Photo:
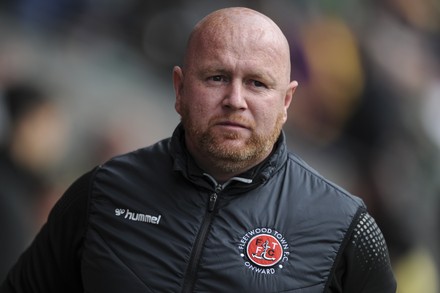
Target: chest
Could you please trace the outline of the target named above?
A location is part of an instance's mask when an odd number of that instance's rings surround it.
[[[319,221],[310,221],[319,210],[314,211],[313,206],[305,207],[294,203],[283,189],[262,188],[231,198],[226,194],[218,194],[213,203],[212,192],[185,188],[176,189],[172,192],[159,188],[134,192],[123,192],[119,194],[117,190],[101,192],[99,196],[93,197],[90,205],[89,224],[82,254],[82,267],[84,287],[87,292],[314,292],[322,292],[343,237],[343,231],[328,232],[329,226]]]

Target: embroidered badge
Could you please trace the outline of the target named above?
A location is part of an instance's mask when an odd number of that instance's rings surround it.
[[[240,256],[244,259],[244,265],[249,269],[258,273],[265,274],[274,274],[278,269],[282,269],[289,256],[289,244],[282,234],[275,230],[270,228],[256,228],[249,231],[241,238],[238,248],[240,252]]]

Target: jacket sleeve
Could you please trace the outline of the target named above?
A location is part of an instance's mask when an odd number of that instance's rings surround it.
[[[12,268],[0,288],[0,293],[39,292],[43,293],[60,292],[82,292],[80,265],[80,258],[82,242],[86,230],[87,220],[87,212],[89,188],[93,172],[85,174],[73,183],[55,205],[50,213],[47,221],[35,238],[29,248],[22,254],[17,262]]]
[[[374,293],[395,293],[397,285],[392,270],[387,247],[383,235],[375,221],[367,212],[363,211],[354,222],[350,230],[341,254],[334,268],[333,276],[330,281],[327,292]]]

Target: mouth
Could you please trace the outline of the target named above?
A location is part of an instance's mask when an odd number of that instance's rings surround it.
[[[232,128],[236,129],[238,128],[245,129],[249,129],[249,128],[246,124],[239,122],[228,120],[224,121],[217,122],[216,125],[228,128]]]

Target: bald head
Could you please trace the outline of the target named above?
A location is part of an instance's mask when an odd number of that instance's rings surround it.
[[[288,42],[278,26],[268,17],[248,8],[228,8],[213,12],[200,21],[195,27],[189,39],[183,67],[175,66],[173,70],[173,80],[176,96],[175,109],[182,117],[182,124],[186,131],[185,138],[187,148],[201,168],[223,182],[262,162],[271,152],[276,141],[287,118],[287,110],[298,82],[290,80],[290,55]]]
[[[190,67],[192,62],[196,62],[200,52],[205,51],[211,53],[220,48],[238,53],[245,58],[250,58],[263,50],[265,54],[278,61],[282,65],[283,75],[290,80],[290,51],[288,41],[278,26],[268,17],[252,9],[241,7],[232,7],[218,10],[208,15],[196,24],[189,38],[185,54],[184,67]]]

